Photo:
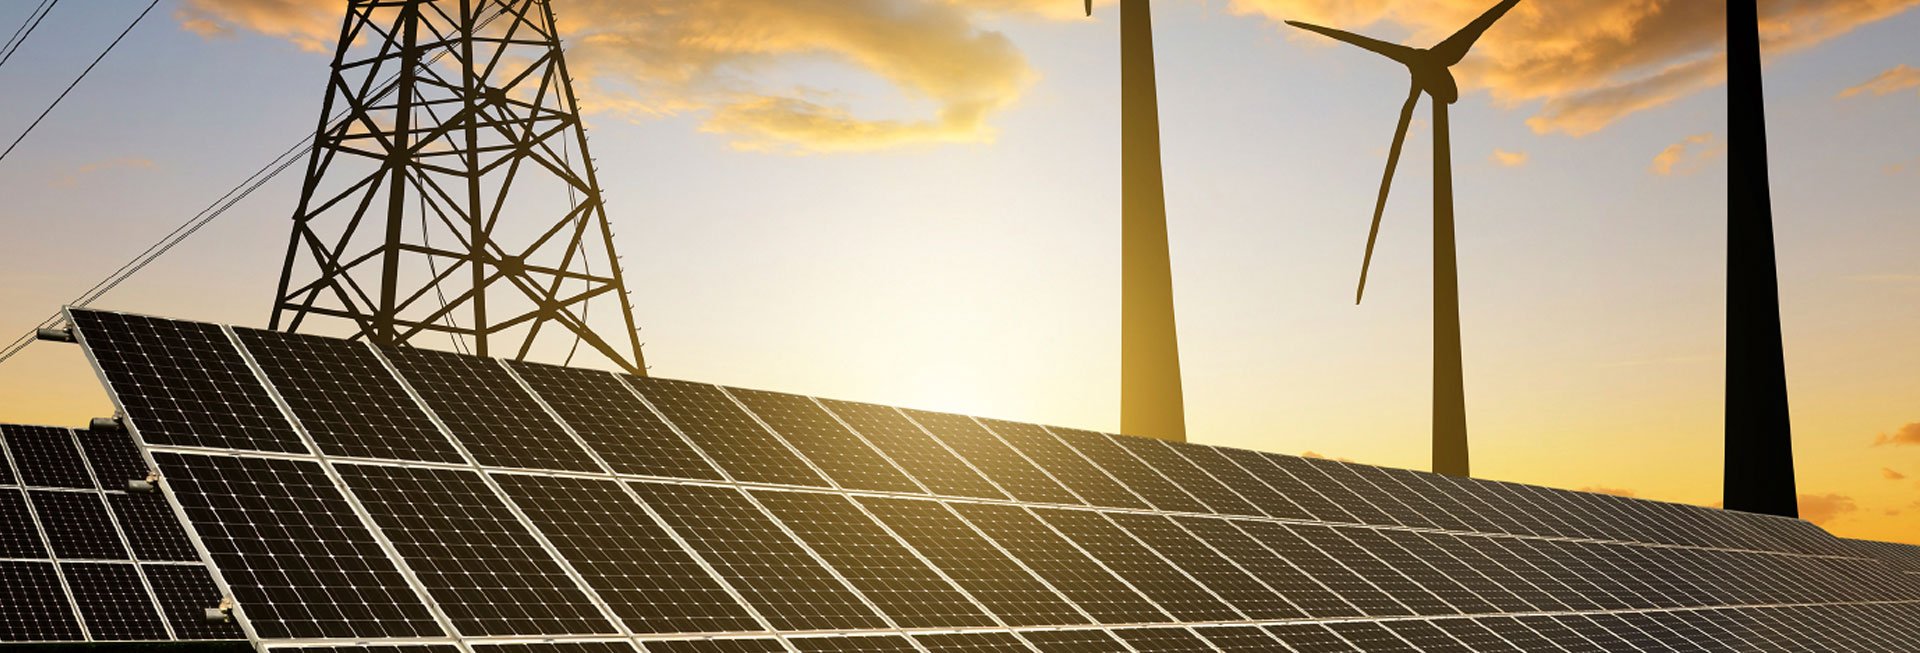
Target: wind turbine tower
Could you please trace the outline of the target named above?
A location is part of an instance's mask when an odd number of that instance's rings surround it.
[[[1458,87],[1449,67],[1460,62],[1480,37],[1520,1],[1505,0],[1441,43],[1429,49],[1418,49],[1378,40],[1343,31],[1291,20],[1288,24],[1354,45],[1397,61],[1408,68],[1412,79],[1408,98],[1403,106],[1374,211],[1356,297],[1357,304],[1363,296],[1370,262],[1389,191],[1413,114],[1422,93],[1432,97],[1433,148],[1434,260],[1433,471],[1463,477],[1470,475],[1461,348],[1450,146],[1449,105],[1458,100]]]
[[[1798,515],[1770,194],[1763,87],[1756,1],[1732,0],[1728,4],[1729,182],[1726,359],[1724,506],[1728,509],[1793,517]]]
[[[1127,434],[1185,442],[1186,436],[1161,163],[1157,96],[1149,0],[1120,0],[1122,43],[1122,223],[1122,304],[1121,431]],[[1086,13],[1091,16],[1093,0],[1085,0]]]

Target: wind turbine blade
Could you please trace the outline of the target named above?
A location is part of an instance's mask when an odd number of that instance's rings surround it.
[[[1419,57],[1420,52],[1416,49],[1401,45],[1382,41],[1344,31],[1297,21],[1285,21],[1291,26],[1323,35],[1382,55],[1409,66]]]
[[[1518,4],[1520,0],[1504,0],[1444,41],[1430,49],[1443,65],[1451,66],[1460,62],[1483,34],[1497,21]]]
[[[1391,185],[1416,106],[1422,91],[1417,83],[1411,87],[1410,94],[1403,107],[1379,192],[1367,242],[1365,255],[1356,293],[1356,306],[1363,298],[1370,265]]]

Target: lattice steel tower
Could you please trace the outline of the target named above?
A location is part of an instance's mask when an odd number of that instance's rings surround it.
[[[444,337],[477,355],[571,357],[583,345],[630,372],[645,371],[641,347],[551,8],[546,0],[349,0],[273,310],[272,328],[298,332],[318,318],[357,330],[356,337],[391,346]],[[602,310],[590,325],[592,303],[617,306],[617,317]]]

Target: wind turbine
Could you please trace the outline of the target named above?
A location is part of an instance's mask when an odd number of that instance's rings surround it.
[[[1298,21],[1286,21],[1290,25],[1354,45],[1395,60],[1408,67],[1413,84],[1402,109],[1374,211],[1356,296],[1356,305],[1363,299],[1367,276],[1384,209],[1413,113],[1422,93],[1433,97],[1434,165],[1434,290],[1433,471],[1463,477],[1469,475],[1469,465],[1461,351],[1448,106],[1458,100],[1458,88],[1449,67],[1460,62],[1483,34],[1520,1],[1504,0],[1456,33],[1430,49],[1418,49]]]
[[[1160,149],[1160,138],[1149,0],[1119,0],[1122,53],[1122,215],[1121,432],[1176,441],[1186,440]],[[1091,16],[1093,0],[1085,0],[1086,12]]]

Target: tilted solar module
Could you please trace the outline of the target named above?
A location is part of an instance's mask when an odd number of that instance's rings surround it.
[[[263,650],[566,653],[754,653],[766,651],[1426,651],[1920,651],[1920,576],[1908,547],[1842,541],[1802,521],[1534,487],[688,382],[502,361],[95,311],[69,311],[78,336],[133,436],[8,428],[0,456],[0,639],[22,641],[244,639]],[[161,475],[155,494],[128,490],[153,470]],[[232,623],[205,618],[228,599]]]

